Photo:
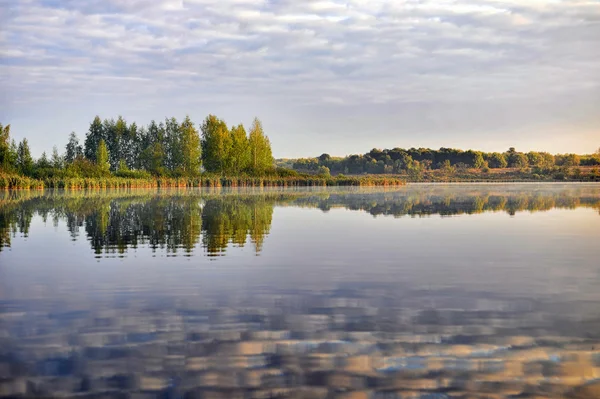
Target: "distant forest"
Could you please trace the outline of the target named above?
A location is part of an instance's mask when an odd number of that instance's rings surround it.
[[[153,176],[197,176],[203,171],[223,175],[237,175],[244,174],[261,176],[274,167],[270,141],[264,133],[260,120],[255,118],[248,133],[242,124],[229,128],[224,121],[210,114],[197,129],[188,116],[181,123],[174,118],[168,118],[161,122],[151,121],[149,125],[140,127],[135,122],[130,124],[123,118],[101,120],[97,115],[92,121],[82,143],[76,134],[72,131],[62,152],[55,146],[50,157],[45,152],[36,160],[32,157],[27,138],[18,143],[10,139],[10,125],[0,127],[0,172],[15,173],[39,179],[58,177],[103,177],[113,175],[121,177],[142,178]]]
[[[547,152],[538,152],[532,151],[525,153],[512,148],[505,152],[484,152],[472,150],[463,151],[459,149],[443,148],[436,150],[425,148],[413,148],[407,149],[396,148],[392,149],[374,149],[362,155],[351,155],[344,157],[333,157],[326,153],[314,158],[286,159],[277,159],[277,166],[291,168],[299,172],[343,174],[400,174],[417,175],[429,170],[437,170],[441,172],[452,173],[462,170],[471,169],[478,169],[485,172],[494,169],[508,168],[529,169],[534,173],[545,174],[563,168],[600,165],[600,148],[596,153],[588,155],[566,154],[553,155]]]

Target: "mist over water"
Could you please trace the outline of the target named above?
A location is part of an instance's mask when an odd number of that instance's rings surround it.
[[[582,397],[600,376],[600,191],[598,184],[463,185],[414,185],[391,189],[116,190],[81,192],[5,192],[0,197],[0,369],[14,381],[13,394],[94,393],[197,396],[237,391],[260,396],[279,388],[287,398],[302,390],[316,397],[346,397],[348,393],[375,395],[478,394],[490,392]],[[108,376],[121,378],[121,383],[107,383]],[[234,381],[225,380],[232,373],[240,377]],[[49,384],[50,377],[63,383]]]

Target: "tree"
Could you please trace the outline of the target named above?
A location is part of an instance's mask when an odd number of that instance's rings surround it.
[[[201,125],[202,137],[201,143],[202,147],[203,164],[206,170],[210,172],[218,172],[223,173],[230,164],[230,154],[232,143],[231,137],[229,131],[225,122],[213,115],[209,115]]]
[[[412,181],[418,181],[422,180],[424,175],[424,171],[426,167],[425,163],[431,161],[425,161],[421,162],[417,161],[413,161],[407,169],[408,174],[410,177]]]
[[[526,155],[522,153],[516,153],[512,158],[512,167],[521,168],[519,169],[525,168],[529,165],[529,161]]]
[[[164,156],[164,151],[163,147],[159,142],[155,142],[149,146],[142,152],[141,157],[141,162],[144,168],[145,169],[155,175],[162,175],[164,172],[163,162]]]
[[[514,147],[510,147],[506,154],[506,159],[509,167],[514,168],[525,168],[529,165],[529,161],[527,156],[521,152],[517,152]]]
[[[466,158],[465,157],[466,164],[478,169],[482,168],[485,164],[485,160],[483,156],[483,152],[477,151],[469,150],[464,153]]]
[[[108,150],[104,140],[102,138],[99,142],[97,151],[96,156],[96,163],[102,172],[107,173],[110,171],[110,167]]]
[[[267,169],[273,166],[273,157],[269,139],[264,134],[262,124],[258,118],[255,118],[251,127],[249,134],[249,140],[251,159],[251,169],[254,174],[259,175],[264,174]]]
[[[14,145],[11,145],[10,134],[10,125],[2,126],[4,125],[0,124],[0,170],[7,171],[13,171],[16,167],[16,161],[17,155],[14,149]]]
[[[172,171],[184,169],[184,157],[181,127],[175,118],[165,119],[164,128],[164,134],[165,138],[164,142],[165,146],[165,167]]]
[[[39,169],[47,169],[51,167],[51,164],[48,158],[46,153],[45,150],[37,161],[35,166]]]
[[[579,166],[580,162],[580,158],[578,155],[574,154],[565,154],[560,157],[560,165],[568,167],[577,166]]]
[[[489,155],[489,159],[488,161],[489,167],[494,168],[506,168],[508,164],[505,155],[497,152],[494,152]]]
[[[79,140],[75,132],[70,132],[69,140],[65,148],[65,162],[68,164],[74,163],[75,159],[83,155],[83,150],[80,144],[79,145]]]
[[[331,157],[329,154],[325,153],[323,153],[318,157],[319,161],[319,163],[324,164],[325,164],[330,161]],[[373,149],[372,151],[374,151]]]
[[[98,151],[98,147],[100,140],[104,139],[104,127],[102,122],[99,116],[96,116],[93,121],[90,125],[88,133],[87,133],[84,145],[85,147],[84,153],[85,157],[91,161],[96,162],[96,155]]]
[[[122,155],[125,159],[127,165],[129,169],[135,169],[140,167],[139,162],[139,157],[144,148],[142,146],[142,137],[141,132],[138,130],[136,122],[130,124],[127,134],[123,142],[123,147]]]
[[[157,125],[153,119],[144,133],[143,131],[141,140],[143,149],[140,158],[140,163],[143,168],[154,174],[161,175],[164,173],[164,168],[166,164],[166,152],[163,144],[165,141],[165,131],[163,123]]]
[[[180,127],[181,137],[182,168],[184,172],[189,175],[193,175],[200,172],[201,162],[201,143],[199,134],[189,116],[186,116]]]
[[[18,144],[17,155],[17,167],[20,173],[27,175],[31,175],[33,171],[33,167],[34,165],[27,139],[25,138]]]
[[[109,156],[110,170],[117,170],[119,161],[124,158],[124,143],[128,135],[128,129],[127,124],[123,117],[119,116],[116,121],[113,119],[107,120],[109,119],[104,120],[103,125],[103,138],[107,147]]]
[[[317,171],[317,174],[322,177],[328,178],[331,177],[330,169],[327,167],[323,165],[320,165]]]
[[[452,175],[455,173],[456,169],[456,167],[451,165],[451,162],[448,160],[446,160],[442,163],[441,168],[446,175]]]
[[[231,128],[231,137],[232,141],[230,157],[231,155],[231,173],[236,175],[248,169],[249,168],[251,156],[248,138],[244,126],[241,124]]]
[[[56,169],[62,169],[64,165],[63,159],[59,154],[56,146],[53,146],[53,150],[51,160],[52,167]],[[81,158],[82,154],[82,151],[81,151],[80,156]],[[80,150],[82,149],[79,145]]]
[[[540,167],[545,169],[549,169],[553,167],[555,164],[555,159],[553,155],[547,152],[542,152],[540,153],[539,153],[541,157]]]

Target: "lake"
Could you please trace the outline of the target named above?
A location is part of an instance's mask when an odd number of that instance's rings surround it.
[[[182,398],[369,398],[600,397],[600,184],[417,184],[396,188],[99,190],[95,191],[0,192],[0,396]]]

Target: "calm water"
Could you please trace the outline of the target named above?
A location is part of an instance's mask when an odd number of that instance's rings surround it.
[[[54,192],[0,193],[0,395],[111,397],[304,397],[308,398],[503,397],[513,395],[548,397],[600,397],[600,381],[600,185],[519,184],[515,185],[413,185],[399,189],[205,190]]]

